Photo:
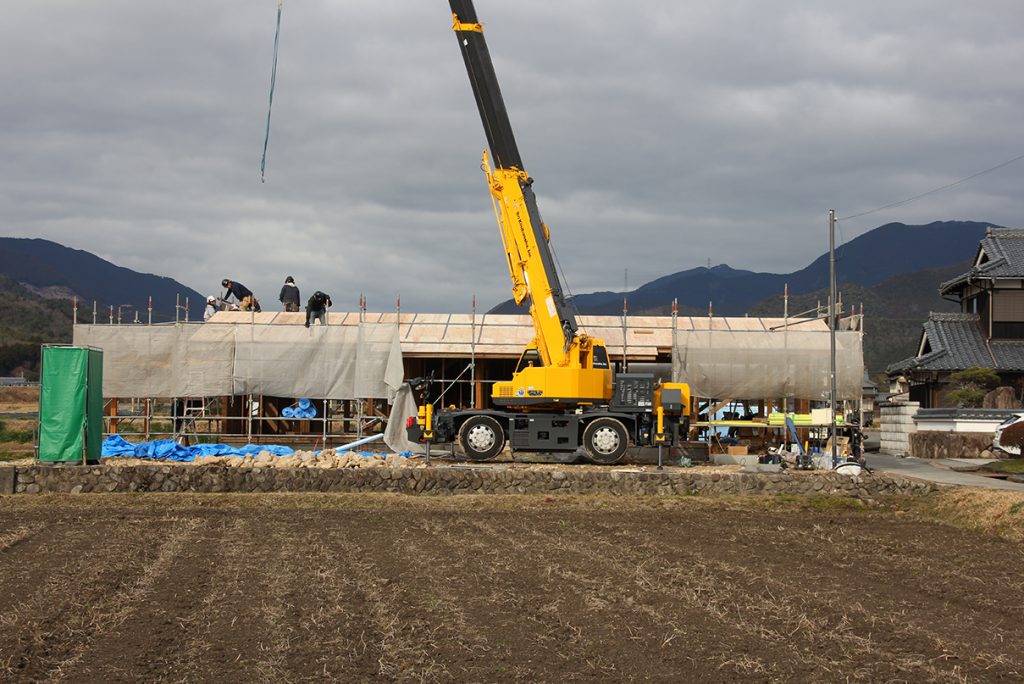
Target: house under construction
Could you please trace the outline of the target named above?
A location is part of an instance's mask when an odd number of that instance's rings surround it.
[[[208,323],[130,324],[76,324],[73,344],[103,349],[107,432],[133,432],[144,438],[193,435],[226,442],[272,442],[332,446],[382,429],[388,413],[388,402],[405,379],[434,375],[430,398],[440,406],[489,407],[491,384],[511,376],[521,352],[534,335],[531,319],[526,315],[330,312],[327,325],[304,328],[304,314],[280,312],[218,312]],[[619,369],[644,370],[690,384],[694,398],[693,416],[706,419],[729,401],[747,400],[761,416],[777,410],[807,411],[811,402],[828,399],[830,378],[830,336],[826,319],[674,316],[579,316],[580,330],[605,341],[610,358]],[[859,401],[863,374],[862,317],[853,315],[840,319],[837,339],[837,398]],[[313,411],[295,411],[298,399],[309,399]]]

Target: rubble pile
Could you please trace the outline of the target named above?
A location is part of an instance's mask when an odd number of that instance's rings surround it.
[[[326,450],[321,452],[305,451],[297,451],[289,455],[279,456],[267,451],[241,456],[199,456],[192,462],[196,465],[217,465],[231,467],[313,468],[333,469],[421,467],[425,465],[420,459],[411,459],[395,453],[356,453],[345,451]]]

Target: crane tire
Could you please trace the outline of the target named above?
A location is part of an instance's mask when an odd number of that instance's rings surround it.
[[[628,434],[624,425],[618,419],[605,417],[590,421],[586,426],[583,433],[583,449],[588,459],[595,463],[606,465],[610,465],[620,462],[628,446]]]
[[[458,441],[466,457],[471,460],[488,460],[494,458],[504,447],[505,437],[504,432],[498,420],[491,416],[485,415],[477,415],[469,418],[462,425],[458,434]]]

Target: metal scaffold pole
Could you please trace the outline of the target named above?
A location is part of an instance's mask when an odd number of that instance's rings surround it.
[[[833,468],[837,463],[836,405],[837,393],[836,364],[836,305],[837,301],[835,263],[835,230],[836,218],[835,209],[830,209],[829,214],[829,246],[830,284],[829,316],[830,340],[830,409],[831,419],[830,428],[831,444],[830,464]]]
[[[472,298],[471,321],[471,339],[470,343],[471,347],[471,368],[470,387],[471,403],[476,409],[476,388],[475,365],[476,328],[475,322],[476,308],[476,298],[474,294]]]
[[[623,302],[622,327],[623,344],[622,347],[622,372],[624,373],[628,372],[627,360],[628,342],[627,330],[628,302],[627,297],[624,297]]]

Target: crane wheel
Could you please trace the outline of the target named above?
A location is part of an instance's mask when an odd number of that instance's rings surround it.
[[[493,458],[503,449],[505,439],[504,432],[499,422],[493,417],[485,415],[479,415],[471,417],[463,423],[458,434],[458,441],[464,452],[466,457],[472,460],[488,460]]]
[[[583,434],[583,449],[589,460],[599,464],[610,465],[620,462],[628,446],[628,434],[625,427],[619,420],[612,418],[597,418],[586,425]]]

